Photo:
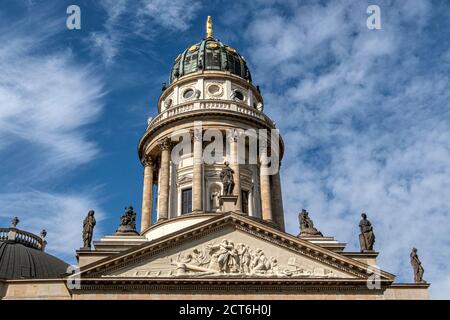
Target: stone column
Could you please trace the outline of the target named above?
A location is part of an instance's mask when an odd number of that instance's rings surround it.
[[[279,170],[276,174],[272,175],[272,181],[273,187],[272,185],[273,191],[272,196],[274,213],[274,217],[275,223],[279,226],[280,230],[284,231],[285,230],[283,205],[282,196],[281,186],[280,175]]]
[[[158,201],[159,205],[158,221],[163,221],[168,219],[169,195],[170,168],[170,158],[171,144],[169,138],[165,138],[159,142],[159,146],[161,150],[161,157],[160,174],[159,197]]]
[[[153,162],[151,157],[148,155],[144,157],[142,162],[144,166],[144,170],[143,193],[142,206],[141,217],[141,232],[148,228],[152,223],[153,194]]]
[[[230,150],[230,155],[231,159],[230,163],[230,167],[234,172],[233,178],[234,184],[233,194],[237,196],[237,200],[235,208],[236,211],[242,211],[241,187],[240,170],[240,165],[238,161],[238,142],[240,134],[235,128],[229,136]]]
[[[273,221],[272,209],[271,202],[271,196],[270,179],[270,175],[265,174],[261,173],[260,178],[261,201],[262,207],[262,216],[263,220],[272,221]],[[261,165],[261,167],[262,167],[266,165]],[[263,172],[263,167],[262,170]]]
[[[203,189],[203,158],[202,160],[203,150],[202,133],[201,129],[196,129],[192,132],[193,136],[194,149],[193,152],[194,157],[193,162],[193,169],[192,192],[192,211],[195,212],[203,211],[203,197],[202,193]]]
[[[271,190],[270,176],[269,173],[267,159],[267,142],[260,142],[264,144],[261,148],[260,161],[260,188],[261,196],[262,216],[263,220],[269,221],[273,221]]]

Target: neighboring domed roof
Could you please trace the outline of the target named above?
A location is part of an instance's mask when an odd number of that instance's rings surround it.
[[[31,278],[38,279],[42,279],[59,278],[67,272],[68,264],[57,258],[42,251],[39,247],[42,248],[43,240],[33,234],[13,228],[3,229],[0,230],[0,278],[7,279],[27,279]]]
[[[207,37],[200,42],[193,45],[188,48],[175,59],[175,63],[172,69],[170,79],[171,82],[178,77],[201,70],[211,70],[228,71],[249,81],[251,81],[251,75],[244,58],[233,48],[224,44],[212,36],[212,21],[210,16],[208,16],[207,25]]]

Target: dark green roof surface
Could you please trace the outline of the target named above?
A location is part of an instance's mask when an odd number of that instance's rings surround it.
[[[179,54],[172,69],[170,79],[171,82],[180,77],[201,70],[210,70],[227,71],[251,82],[251,75],[244,58],[233,48],[224,44],[217,39],[212,37],[208,37],[186,49],[183,53]]]
[[[31,278],[36,279],[42,279],[59,278],[64,274],[65,274],[69,265],[63,261],[55,257],[37,249],[24,246],[23,244],[9,241],[0,241],[0,278],[7,279],[27,279]]]

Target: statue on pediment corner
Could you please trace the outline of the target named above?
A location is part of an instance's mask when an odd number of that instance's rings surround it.
[[[360,242],[361,252],[373,251],[373,247],[375,242],[375,236],[371,222],[367,219],[367,215],[363,212],[361,215],[362,218],[359,224],[360,232],[359,238]]]
[[[324,235],[314,227],[314,224],[312,220],[309,216],[309,214],[305,209],[301,209],[303,210],[299,213],[299,218],[300,232],[299,237],[318,236],[322,237]]]
[[[94,210],[90,210],[87,215],[83,222],[83,230],[82,234],[83,242],[83,248],[91,248],[91,244],[93,236],[93,231],[96,224],[96,221],[94,216],[95,212]]]
[[[121,217],[121,223],[119,227],[116,232],[117,233],[137,233],[136,228],[136,215],[137,215],[132,206],[130,206],[126,208],[124,213]]]
[[[414,274],[414,279],[415,283],[425,283],[427,282],[423,279],[424,269],[417,253],[417,249],[413,248],[410,254],[410,259]]]

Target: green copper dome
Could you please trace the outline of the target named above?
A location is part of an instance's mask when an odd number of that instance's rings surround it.
[[[202,70],[208,70],[227,71],[251,82],[251,75],[244,58],[233,48],[224,44],[212,36],[212,24],[211,17],[208,17],[207,24],[207,35],[202,41],[193,45],[188,48],[175,59],[175,63],[172,69],[170,79],[171,82],[178,78],[188,74]]]

